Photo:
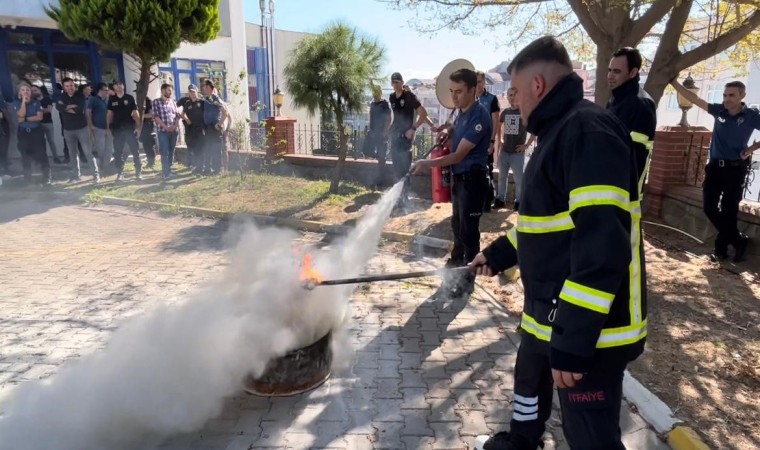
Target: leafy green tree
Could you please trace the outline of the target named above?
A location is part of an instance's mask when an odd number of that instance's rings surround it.
[[[625,46],[639,47],[648,60],[648,73],[645,89],[658,102],[670,80],[687,70],[725,51],[729,51],[729,60],[740,70],[745,70],[749,59],[760,49],[760,0],[731,0],[727,1],[705,0],[378,0],[394,5],[398,8],[411,8],[418,12],[414,24],[418,30],[432,32],[455,28],[470,34],[484,35],[486,29],[497,35],[505,36],[510,42],[519,45],[542,34],[553,34],[558,36],[579,59],[593,58],[596,62],[596,102],[605,104],[609,93],[606,76],[609,60],[616,49]],[[722,69],[710,60],[709,67],[700,69],[709,73]]]
[[[285,85],[294,105],[306,109],[311,116],[327,111],[333,112],[339,136],[338,161],[330,188],[330,192],[336,193],[341,179],[347,151],[347,135],[344,121],[348,113],[361,111],[365,106],[365,92],[372,82],[379,81],[381,68],[384,60],[385,48],[374,39],[363,35],[353,28],[343,23],[336,23],[318,35],[308,37],[300,42],[293,51],[290,60],[284,69]]]
[[[89,40],[108,48],[119,49],[139,61],[139,76],[136,88],[136,102],[142,108],[151,79],[156,76],[151,69],[158,63],[169,60],[173,52],[184,42],[199,44],[215,38],[221,27],[219,16],[219,0],[60,0],[59,5],[46,7],[47,14],[58,23],[59,29],[71,40]]]

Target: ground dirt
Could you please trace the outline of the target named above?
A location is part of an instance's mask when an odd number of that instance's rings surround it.
[[[635,377],[664,401],[673,410],[675,415],[698,431],[712,449],[760,449],[760,352],[760,261],[752,260],[736,265],[732,263],[714,264],[708,258],[710,246],[696,242],[681,234],[656,225],[644,224],[645,232],[650,326],[646,352],[629,367]],[[413,200],[413,205],[405,212],[395,212],[385,230],[417,233],[451,240],[450,221],[451,204],[434,204],[420,200]],[[358,197],[350,206],[320,205],[298,214],[301,218],[334,223],[350,224],[380,196],[373,193]],[[520,315],[523,300],[521,284],[498,278],[482,281],[496,293],[514,315]],[[504,232],[508,222],[515,223],[517,216],[511,209],[484,214],[481,224],[483,245]]]

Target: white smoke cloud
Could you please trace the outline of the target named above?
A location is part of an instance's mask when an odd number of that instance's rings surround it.
[[[298,279],[300,255],[292,252],[292,242],[298,236],[295,232],[278,229],[260,229],[249,225],[243,232],[230,257],[231,263],[221,277],[180,305],[159,307],[146,315],[131,319],[114,332],[105,349],[65,365],[55,376],[42,381],[25,383],[16,388],[4,406],[5,414],[0,419],[0,448],[10,450],[90,450],[144,448],[175,434],[196,430],[221,412],[224,398],[241,391],[243,378],[250,373],[260,377],[270,360],[292,350],[312,343],[334,328],[333,345],[337,362],[346,362],[350,345],[345,329],[349,296],[355,286],[318,287],[311,291],[302,288]],[[382,228],[401,192],[400,183],[390,189],[342,242],[325,251],[314,251],[314,267],[325,277],[349,277],[358,275],[376,250]]]

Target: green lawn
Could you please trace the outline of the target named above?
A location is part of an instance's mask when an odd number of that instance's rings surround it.
[[[115,176],[104,177],[99,185],[93,184],[87,168],[83,168],[82,183],[72,184],[65,181],[65,172],[57,173],[53,190],[81,193],[85,201],[97,204],[104,196],[108,196],[178,205],[193,206],[231,212],[238,212],[282,216],[288,216],[320,205],[351,205],[355,198],[371,192],[364,187],[350,182],[342,182],[339,194],[329,194],[329,180],[308,180],[299,177],[247,172],[241,177],[240,173],[210,177],[201,177],[193,175],[190,170],[181,165],[175,165],[175,177],[164,183],[160,181],[160,162],[157,162],[155,171],[144,171],[144,181],[134,180],[134,167],[128,162],[123,173],[128,174],[124,181],[115,182]]]

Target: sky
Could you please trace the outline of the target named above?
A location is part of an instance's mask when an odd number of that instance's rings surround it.
[[[408,23],[413,17],[413,11],[395,11],[390,5],[374,0],[275,0],[275,28],[293,31],[318,33],[334,21],[341,20],[355,27],[360,31],[376,38],[385,46],[387,59],[384,74],[389,77],[392,72],[400,72],[405,80],[413,78],[435,78],[448,61],[463,57],[472,62],[477,69],[486,71],[512,56],[509,50],[496,48],[482,37],[466,36],[456,30],[434,35],[418,33]],[[246,22],[261,24],[259,2],[255,0],[244,0]]]

